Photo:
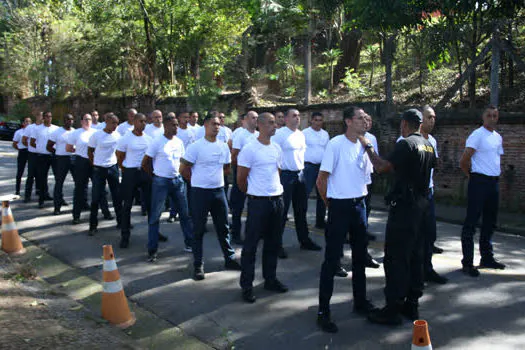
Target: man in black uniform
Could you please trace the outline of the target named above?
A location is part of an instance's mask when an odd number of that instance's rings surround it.
[[[360,142],[364,145],[377,173],[395,172],[395,181],[392,191],[387,195],[386,199],[389,204],[389,215],[386,228],[384,265],[386,280],[385,292],[386,304],[384,308],[372,311],[367,318],[374,323],[395,325],[402,323],[401,314],[412,320],[419,318],[418,309],[418,299],[422,296],[423,286],[423,256],[424,234],[423,226],[426,213],[429,207],[428,195],[430,174],[435,162],[435,154],[432,145],[420,133],[420,128],[423,118],[421,112],[415,109],[409,109],[402,114],[401,132],[404,139],[396,143],[394,150],[385,161],[375,153],[372,144],[363,136],[359,137]]]

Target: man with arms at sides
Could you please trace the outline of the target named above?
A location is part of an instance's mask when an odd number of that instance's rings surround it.
[[[97,110],[95,109],[91,112],[92,122],[92,127],[96,129],[97,129],[102,125],[99,125],[102,121],[99,122],[99,114]]]
[[[151,114],[152,122],[151,124],[147,124],[144,130],[144,133],[154,139],[164,134],[163,119],[162,112],[159,110],[154,110]]]
[[[276,274],[277,264],[281,235],[280,236],[283,205],[282,195],[283,188],[280,182],[279,171],[281,155],[280,147],[270,141],[271,136],[275,133],[276,125],[274,116],[269,113],[264,113],[258,116],[258,126],[260,134],[256,140],[246,145],[239,154],[237,174],[239,187],[242,192],[247,193],[248,201],[248,212],[246,224],[246,235],[241,256],[241,264],[242,270],[240,280],[243,300],[252,304],[256,299],[253,293],[253,285],[256,254],[258,242],[262,238],[264,242],[263,249],[263,276],[265,280],[264,289],[283,293],[289,289],[277,279]]]
[[[398,325],[402,323],[401,315],[411,320],[419,319],[418,302],[423,293],[423,252],[425,241],[425,222],[429,205],[428,199],[430,175],[436,160],[434,150],[430,142],[421,135],[420,128],[423,118],[421,112],[416,109],[409,109],[402,114],[401,127],[401,134],[404,139],[396,143],[393,151],[386,160],[378,156],[369,140],[362,136],[358,137],[374,166],[374,170],[381,174],[394,171],[395,177],[391,192],[385,197],[389,205],[389,214],[386,227],[385,238],[385,252],[384,265],[386,285],[384,289],[386,304],[384,308],[375,310],[369,313],[368,320],[374,323],[390,325]]]
[[[115,154],[117,143],[121,136],[116,130],[119,121],[117,115],[111,114],[106,117],[106,127],[91,136],[88,143],[88,156],[90,161],[93,166],[92,191],[92,200],[90,214],[90,222],[89,235],[93,235],[97,233],[98,220],[97,214],[101,200],[104,196],[105,184],[108,183],[110,190],[117,223],[117,228],[120,228],[122,212],[122,205],[119,184],[119,172],[117,162],[117,158]]]
[[[37,183],[36,168],[36,161],[37,155],[36,148],[30,144],[30,140],[35,129],[41,125],[43,121],[43,113],[41,112],[35,117],[35,123],[29,125],[24,129],[24,133],[22,136],[22,145],[26,146],[28,150],[28,174],[26,179],[24,203],[30,202],[33,188],[34,183],[37,196],[39,195],[39,188]]]
[[[21,181],[26,165],[28,158],[28,151],[27,146],[22,143],[22,139],[24,135],[26,128],[31,125],[32,121],[30,117],[25,117],[22,122],[20,129],[16,131],[13,137],[12,147],[18,151],[17,162],[16,184],[15,191],[15,195],[20,195]]]
[[[194,260],[194,280],[201,280],[205,278],[203,266],[203,236],[208,213],[212,215],[213,222],[225,261],[225,269],[240,270],[240,266],[235,260],[235,252],[230,244],[228,221],[228,207],[226,197],[223,189],[224,183],[224,173],[229,173],[231,158],[228,146],[223,142],[217,140],[220,124],[219,118],[208,114],[204,121],[205,137],[190,145],[181,160],[180,172],[185,179],[191,182],[192,216],[194,227],[194,244],[193,248]]]
[[[133,123],[134,117],[137,113],[138,112],[134,109],[132,108],[127,111],[127,121],[122,123],[117,127],[116,131],[122,136],[124,136],[128,131],[132,131],[133,129]]]
[[[55,164],[54,155],[47,150],[47,143],[51,134],[58,129],[58,126],[52,124],[52,116],[51,112],[45,112],[43,115],[43,122],[39,127],[35,128],[30,141],[31,145],[36,148],[37,155],[36,166],[37,183],[40,187],[39,192],[39,208],[44,208],[44,200],[52,200],[48,193],[48,177],[49,169],[52,167],[55,173]]]
[[[460,167],[469,180],[468,187],[468,200],[466,217],[463,225],[461,237],[463,257],[462,262],[463,267],[462,271],[466,274],[473,277],[479,276],[479,270],[473,266],[474,248],[474,237],[478,220],[482,215],[479,243],[479,248],[481,257],[480,268],[504,269],[505,265],[495,260],[493,253],[492,236],[496,225],[499,203],[499,177],[501,173],[501,167],[500,163],[501,157],[504,153],[501,135],[495,130],[499,117],[499,111],[495,106],[489,105],[482,114],[483,125],[471,133],[466,142],[466,147],[460,162]]]
[[[47,145],[47,150],[55,155],[55,183],[53,199],[54,197],[54,215],[60,215],[61,206],[67,205],[63,197],[63,185],[69,171],[74,180],[75,173],[74,170],[74,154],[67,151],[66,146],[68,142],[69,135],[75,130],[72,126],[75,118],[70,114],[65,114],[63,121],[63,127],[56,129],[50,136]]]
[[[105,113],[101,118],[100,116],[98,122],[96,125],[92,125],[92,129],[93,128],[97,130],[103,130],[106,126],[105,120],[108,115],[113,114],[112,112],[107,112],[109,113]]]
[[[276,111],[274,114],[275,116],[277,129],[281,128],[281,127],[285,126],[284,116],[284,112],[280,111]]]
[[[201,129],[201,125],[198,124],[199,114],[198,112],[194,111],[190,111],[189,116],[189,125],[188,125],[195,133],[200,127]]]
[[[289,109],[285,116],[285,126],[277,130],[275,134],[272,138],[272,142],[278,143],[282,150],[282,165],[280,177],[284,192],[283,196],[284,204],[284,208],[281,234],[284,234],[286,216],[291,203],[293,204],[294,219],[297,237],[300,244],[300,248],[306,250],[318,251],[322,248],[311,239],[306,218],[307,210],[307,201],[305,180],[303,171],[304,169],[304,156],[306,148],[306,143],[304,134],[298,129],[300,122],[300,115],[298,110],[294,109]],[[287,254],[283,247],[280,248],[279,258],[287,258]]]
[[[134,117],[134,126],[133,130],[122,137],[118,141],[116,151],[117,161],[119,166],[122,171],[122,181],[120,189],[122,201],[121,235],[120,248],[127,248],[129,244],[131,223],[130,218],[133,201],[133,196],[137,189],[140,188],[142,197],[146,205],[146,212],[150,215],[151,179],[150,175],[145,172],[141,169],[142,161],[147,150],[152,142],[152,138],[144,133],[146,125],[146,119],[145,115],[141,113],[137,113]]]
[[[191,218],[189,216],[185,184],[179,172],[181,158],[185,151],[183,143],[179,138],[175,136],[178,132],[178,120],[173,116],[168,114],[163,122],[164,128],[164,134],[153,141],[146,152],[142,164],[143,170],[152,177],[151,213],[148,222],[148,260],[154,263],[157,259],[158,241],[165,241],[168,239],[159,232],[159,220],[166,201],[167,195],[178,211],[180,216],[180,224],[183,232],[186,252],[191,252],[193,243],[193,226]]]
[[[233,176],[234,182],[232,185],[230,196],[230,205],[232,216],[232,223],[231,227],[232,241],[235,244],[242,244],[243,242],[241,235],[241,218],[244,207],[246,196],[239,188],[236,183],[237,173],[237,156],[244,146],[253,141],[259,136],[259,132],[256,131],[258,114],[254,111],[249,111],[244,118],[244,127],[232,138],[232,156]]]
[[[325,233],[325,258],[321,268],[319,287],[319,305],[317,323],[323,331],[333,333],[338,332],[338,327],[331,319],[330,300],[333,293],[334,277],[340,268],[340,258],[346,238],[350,233],[350,242],[352,250],[352,284],[354,303],[353,308],[354,312],[366,316],[375,306],[367,299],[365,266],[367,257],[366,214],[366,209],[364,200],[367,193],[366,182],[366,169],[369,159],[364,153],[364,148],[359,141],[358,137],[365,134],[366,123],[364,110],[356,107],[348,107],[343,111],[344,133],[331,139],[326,148],[320,168],[317,184],[319,192],[329,209],[327,227]]]

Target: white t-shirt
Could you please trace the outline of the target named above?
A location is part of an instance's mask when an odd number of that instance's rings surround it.
[[[367,195],[366,179],[367,163],[370,162],[368,156],[364,151],[364,149],[359,141],[355,143],[351,142],[345,135],[339,135],[330,140],[325,151],[321,165],[320,170],[331,174],[328,178],[327,193],[327,198],[342,199],[358,198]]]
[[[379,155],[379,151],[376,137],[372,134],[368,132],[366,132],[364,136],[365,138],[369,140],[372,145],[373,145],[375,153]],[[373,164],[369,161],[367,168],[367,185],[368,185],[372,183],[372,179],[371,175],[373,172]]]
[[[29,124],[24,130],[22,137],[27,137],[28,149],[29,152],[36,153],[36,148],[31,146],[30,143],[30,139],[35,137],[33,135],[33,134],[39,125],[35,124]]]
[[[152,141],[146,152],[146,155],[153,159],[153,171],[156,176],[167,178],[174,178],[179,174],[180,160],[185,153],[185,149],[183,143],[179,138],[175,136],[170,140],[163,135]]]
[[[304,157],[304,162],[309,162],[315,164],[320,164],[327,144],[329,140],[329,135],[323,128],[317,131],[310,127],[307,127],[303,132],[305,139],[306,145],[306,149]]]
[[[217,136],[217,139],[226,143],[231,139],[232,131],[228,127],[224,126],[220,126],[219,132]],[[195,129],[195,140],[197,140],[204,137],[205,135],[205,127],[201,127],[197,129]]]
[[[67,130],[61,127],[56,130],[49,136],[49,140],[53,141],[56,144],[54,145],[55,151],[55,155],[60,156],[65,156],[72,155],[72,153],[66,151],[66,144],[68,143],[69,135],[76,129],[72,128]]]
[[[165,134],[164,133],[164,128],[162,124],[161,125],[160,127],[157,127],[153,124],[149,124],[145,127],[144,132],[144,133],[151,137],[153,139],[155,139],[161,135]]]
[[[181,139],[184,145],[185,149],[187,149],[189,145],[195,141],[195,136],[192,128],[188,125],[187,129],[177,128],[177,132],[176,136],[180,139]]]
[[[245,129],[242,127],[238,127],[234,130],[233,131],[231,137],[233,141],[234,136],[235,138],[237,134],[243,130]]]
[[[26,149],[28,148],[26,146],[22,144],[22,138],[25,134],[25,129],[30,126],[26,126],[26,128],[20,129],[19,129],[14,133],[13,138],[13,142],[17,142],[17,146],[19,150]]]
[[[124,136],[121,137],[118,141],[116,150],[127,153],[122,164],[125,168],[140,168],[145,154],[149,146],[152,142],[152,138],[144,132],[142,136],[136,136],[133,132],[129,132]]]
[[[294,131],[285,126],[277,130],[275,134],[272,138],[272,141],[280,145],[282,152],[282,170],[299,171],[304,169],[304,161],[306,146],[305,135],[298,129]]]
[[[48,127],[44,126],[44,124],[42,124],[37,128],[36,128],[33,134],[36,141],[36,152],[40,154],[44,154],[49,155],[51,154],[46,148],[49,138],[52,133],[60,127],[57,126],[52,124]]]
[[[93,123],[91,127],[98,130],[103,130],[106,126],[106,122],[99,122],[101,123],[94,124]]]
[[[247,180],[248,184],[247,194],[255,196],[276,196],[283,194],[283,187],[280,181],[279,171],[281,160],[281,151],[280,146],[272,142],[267,146],[257,140],[245,146],[240,152],[238,156],[238,166],[242,166],[250,169]]]
[[[117,160],[115,152],[117,145],[117,143],[121,136],[117,131],[114,131],[110,134],[102,130],[99,130],[94,133],[89,140],[88,146],[95,149],[94,153],[93,164],[96,166],[107,168],[112,166],[116,164]]]
[[[471,159],[471,171],[489,176],[499,176],[501,173],[500,156],[504,154],[502,143],[502,137],[495,131],[490,131],[482,126],[471,133],[466,142],[466,147],[472,148],[476,150]]]
[[[259,135],[259,131],[254,131],[253,133],[248,130],[243,128],[232,138],[232,149],[236,149],[241,150],[247,144],[256,140]]]
[[[75,148],[75,155],[88,159],[88,143],[91,137],[97,130],[90,128],[87,130],[80,128],[74,131],[68,135],[68,139],[67,144],[73,145]]]
[[[129,124],[126,120],[126,122],[124,122],[119,125],[118,126],[116,130],[121,136],[124,136],[128,131],[132,131],[134,129],[134,125],[133,124]]]
[[[212,189],[219,188],[224,186],[224,182],[223,165],[231,163],[231,155],[228,145],[222,141],[210,142],[203,137],[189,146],[183,158],[187,161],[193,164],[192,169],[191,186],[208,189]]]

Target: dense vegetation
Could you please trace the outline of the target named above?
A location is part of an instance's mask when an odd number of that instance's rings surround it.
[[[356,100],[385,100],[390,103],[461,103],[472,107],[488,101],[489,91],[500,88],[500,104],[510,107],[525,103],[525,81],[523,55],[519,53],[525,42],[525,5],[523,0],[407,0],[55,0],[2,0],[0,4],[0,94],[22,98],[44,95],[59,99],[72,95],[113,96],[131,95],[180,96],[188,95],[197,103],[211,103],[220,92],[239,91],[249,96],[254,104],[286,102],[318,102]]]

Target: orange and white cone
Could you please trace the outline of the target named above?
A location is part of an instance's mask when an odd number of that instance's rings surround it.
[[[412,343],[411,350],[432,350],[432,348],[429,335],[428,326],[427,322],[423,320],[416,320],[414,322]]]
[[[11,195],[9,196],[4,196],[0,197],[0,201],[2,201],[2,230],[1,234],[2,240],[1,245],[1,249],[5,252],[11,255],[19,255],[23,254],[27,251],[23,246],[13,217],[11,209],[9,205],[9,201],[17,198],[18,196]]]
[[[102,317],[111,323],[121,328],[126,328],[132,326],[136,320],[134,314],[130,312],[129,306],[125,295],[115,259],[112,247],[111,245],[103,245],[103,252],[104,259],[103,268],[103,278],[102,311]]]

